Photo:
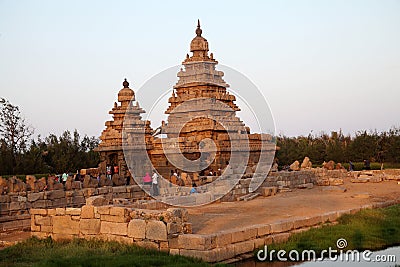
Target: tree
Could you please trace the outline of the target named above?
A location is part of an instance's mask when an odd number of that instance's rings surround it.
[[[33,128],[27,125],[25,121],[21,114],[18,106],[14,106],[7,100],[3,98],[0,98],[0,138],[2,154],[2,161],[7,161],[11,165],[7,172],[15,173],[17,164],[17,156],[26,151],[29,142],[29,138],[33,133]]]

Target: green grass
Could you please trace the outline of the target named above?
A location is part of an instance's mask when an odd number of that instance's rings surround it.
[[[197,259],[175,255],[168,255],[168,253],[141,248],[136,246],[111,242],[77,239],[69,241],[56,242],[49,238],[42,240],[34,238],[29,239],[0,251],[0,266],[52,266],[56,267],[61,266],[155,266],[210,266],[210,265]]]
[[[268,252],[273,249],[277,251],[281,249],[286,251],[295,250],[301,253],[304,250],[312,250],[316,251],[317,255],[323,250],[328,248],[337,249],[336,242],[340,237],[346,239],[348,245],[345,250],[349,249],[353,250],[356,249],[360,251],[367,250],[378,250],[386,248],[390,246],[395,246],[400,244],[400,205],[395,205],[386,208],[363,210],[353,215],[347,214],[339,218],[339,224],[331,226],[324,226],[320,228],[313,228],[308,231],[292,235],[287,242],[276,244],[272,244],[268,246]]]

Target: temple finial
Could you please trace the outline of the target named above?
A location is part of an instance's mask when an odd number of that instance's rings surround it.
[[[125,77],[123,84],[124,88],[129,88],[129,83]]]
[[[198,18],[198,21],[197,28],[195,32],[197,36],[201,36],[202,32],[201,28],[200,27],[200,22]]]

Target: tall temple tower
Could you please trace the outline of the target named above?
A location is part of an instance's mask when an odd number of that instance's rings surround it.
[[[223,80],[224,72],[215,69],[218,62],[214,59],[213,54],[209,54],[209,47],[208,42],[202,35],[202,30],[198,20],[196,35],[190,43],[191,56],[187,55],[182,63],[184,68],[177,73],[178,81],[173,88],[173,92],[169,100],[170,105],[165,113],[169,115],[168,122],[162,127],[162,133],[167,134],[167,140],[155,140],[155,151],[151,151],[153,164],[163,173],[167,173],[168,166],[160,166],[165,162],[172,161],[172,165],[188,170],[192,169],[201,170],[208,166],[215,171],[226,167],[230,159],[232,149],[236,149],[231,146],[233,139],[237,140],[236,144],[242,144],[241,140],[248,140],[248,129],[236,115],[236,111],[240,110],[235,103],[235,96],[230,94],[226,89],[230,86]],[[162,150],[167,153],[167,161],[163,161]],[[177,155],[182,153],[188,161]],[[179,149],[174,150],[170,147],[176,147],[178,143]],[[163,150],[159,144],[163,142]]]

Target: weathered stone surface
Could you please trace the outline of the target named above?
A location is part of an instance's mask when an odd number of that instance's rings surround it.
[[[310,169],[312,168],[312,164],[309,158],[307,157],[306,156],[303,160],[302,164],[301,165],[301,169]]]
[[[129,212],[128,211],[125,207],[111,207],[110,210],[110,215],[119,216],[123,217],[127,216]]]
[[[68,215],[81,215],[81,209],[79,208],[68,208],[68,206],[65,210],[65,213]]]
[[[148,221],[146,225],[146,239],[155,240],[167,241],[167,229],[165,224],[161,221]]]
[[[33,215],[47,215],[47,210],[45,209],[37,209],[34,208],[30,209],[30,214]]]
[[[64,216],[53,216],[52,220],[53,222],[53,233],[58,234],[77,235],[79,234],[79,221],[72,220],[70,216],[66,215]]]
[[[94,213],[94,206],[90,205],[84,205],[83,207],[82,205],[81,212],[81,218],[84,219],[91,219],[95,218]]]
[[[135,239],[143,239],[145,238],[146,230],[146,224],[145,220],[135,219],[133,219],[129,222],[128,227],[128,231],[127,233],[129,237],[133,237]]]
[[[290,234],[288,233],[280,233],[278,234],[273,234],[272,237],[274,243],[279,243],[286,242],[290,236]]]
[[[329,162],[325,162],[323,163],[323,167],[328,170],[334,170],[335,166],[335,162],[331,160]]]
[[[102,221],[115,222],[127,222],[130,220],[128,219],[130,218],[121,216],[105,215],[101,215],[100,217]]]
[[[54,199],[65,198],[65,191],[63,190],[55,190],[51,191],[45,192],[45,194],[47,197],[47,199],[54,200]]]
[[[217,247],[223,247],[227,245],[232,243],[232,232],[224,231],[226,232],[219,232],[216,234],[215,241]]]
[[[239,231],[232,232],[232,242],[234,243],[251,239],[255,238],[257,235],[257,228],[255,227],[250,227]]]
[[[300,169],[300,165],[299,161],[295,160],[297,161],[293,162],[290,166],[290,169],[293,171],[299,171]]]
[[[254,241],[252,240],[247,240],[249,241],[245,241],[233,244],[234,252],[235,255],[240,255],[245,253],[252,252],[254,249]]]
[[[126,235],[127,235],[128,223],[124,223],[110,222],[102,221],[101,223],[100,232],[103,234]]]
[[[98,234],[100,233],[100,229],[101,221],[98,219],[81,219],[79,224],[80,230],[81,233],[86,235],[89,234]]]
[[[103,174],[100,176],[100,180],[99,185],[100,187],[107,186],[112,186],[112,181],[106,177],[107,176]]]
[[[293,221],[279,221],[281,222],[276,222],[271,224],[271,233],[277,233],[289,231],[293,229]]]
[[[89,175],[85,175],[83,183],[83,188],[96,188],[98,187],[98,183],[97,179],[89,177],[91,176]]]
[[[271,233],[271,226],[272,225],[267,224],[263,225],[257,226],[257,236],[259,237],[267,235]]]
[[[44,225],[48,226],[52,225],[52,222],[51,217],[47,216],[36,215],[34,216],[35,224],[38,225]]]
[[[216,247],[216,235],[204,235],[190,234],[187,234],[183,235],[179,235],[178,238],[178,244],[179,248],[183,249],[204,250],[209,250]]]
[[[121,186],[126,184],[126,179],[122,176],[121,176],[118,174],[114,174],[112,177],[112,181],[113,185],[117,186]]]
[[[109,204],[107,199],[103,196],[99,195],[101,196],[93,196],[86,199],[86,205],[96,206],[100,206],[107,205]]]

